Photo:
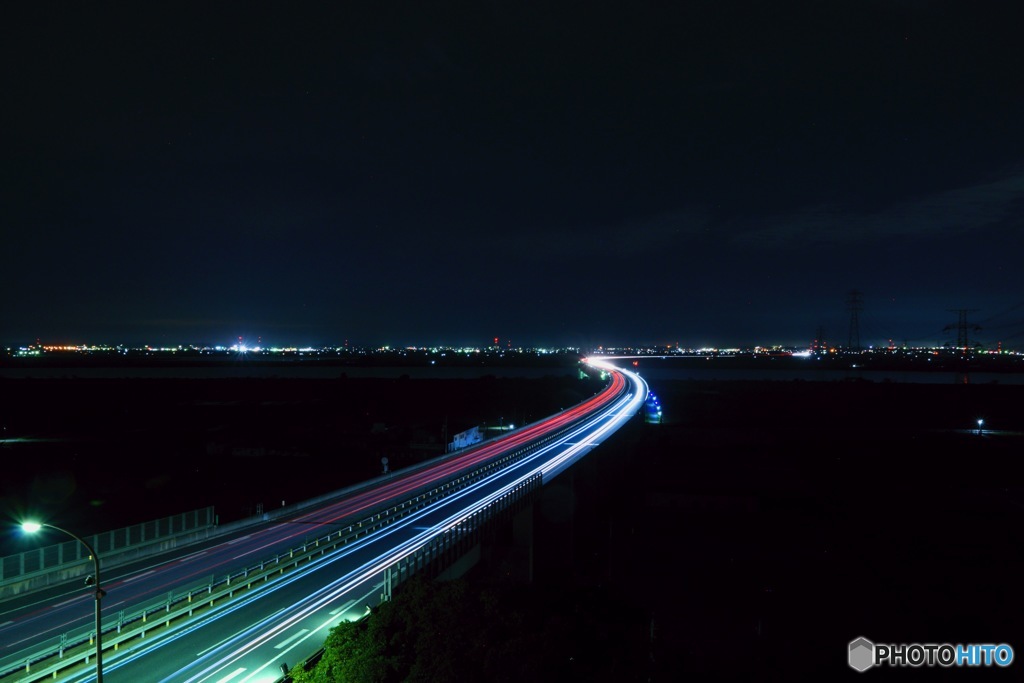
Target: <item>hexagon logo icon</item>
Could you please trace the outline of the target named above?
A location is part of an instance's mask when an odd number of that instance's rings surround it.
[[[849,642],[849,666],[857,671],[862,672],[874,665],[874,644],[865,638],[861,637]]]

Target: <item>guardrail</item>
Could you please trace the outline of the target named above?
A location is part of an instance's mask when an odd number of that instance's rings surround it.
[[[35,548],[0,558],[0,597],[17,594],[32,589],[72,579],[92,570],[91,558],[83,545],[77,539]],[[104,557],[113,556],[133,557],[152,547],[173,544],[177,539],[215,526],[216,518],[213,507],[207,507],[85,537],[92,547]],[[86,571],[75,572],[82,566]]]
[[[543,476],[537,472],[485,506],[469,514],[453,526],[435,535],[410,554],[385,569],[384,586],[385,599],[390,599],[394,589],[418,573],[424,573],[433,578],[455,561],[481,540],[483,529],[498,516],[517,511],[527,498],[543,486]],[[293,668],[311,669],[322,658],[324,651],[322,647]],[[281,683],[291,680],[291,676],[287,674],[276,682]]]
[[[384,591],[389,598],[396,587],[418,573],[424,572],[433,578],[481,540],[482,529],[499,514],[516,511],[527,497],[542,487],[544,479],[540,473],[535,473],[487,505],[473,512],[453,526],[436,535],[414,552],[386,569]]]

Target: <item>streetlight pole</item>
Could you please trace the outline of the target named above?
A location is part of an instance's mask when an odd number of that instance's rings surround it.
[[[94,585],[95,589],[95,649],[96,683],[102,683],[102,641],[101,618],[101,600],[106,593],[101,589],[100,574],[100,564],[98,555],[90,544],[77,535],[65,529],[49,524],[30,522],[26,522],[21,525],[23,530],[29,533],[34,533],[45,527],[61,532],[73,538],[86,548],[92,558],[94,565],[94,576],[86,579],[86,585]]]

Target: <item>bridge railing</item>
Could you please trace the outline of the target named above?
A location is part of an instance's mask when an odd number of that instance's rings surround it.
[[[361,539],[367,535],[524,458],[540,447],[577,426],[583,417],[513,452],[498,456],[475,468],[454,475],[443,483],[426,485],[400,502],[387,502],[370,511],[366,517],[323,535],[309,535],[300,546],[223,575],[211,575],[207,580],[170,592],[164,597],[104,615],[102,626],[104,651],[116,651],[124,644],[158,629],[175,629],[183,627],[196,612],[220,606],[240,592],[260,587],[286,571]],[[61,634],[50,641],[0,658],[0,681],[25,683],[58,677],[60,673],[88,665],[93,653],[94,626],[84,626]],[[442,543],[449,543],[480,523],[476,519]],[[539,472],[522,484],[526,487],[543,485]],[[512,497],[526,495],[521,486],[499,499],[506,502]],[[408,566],[395,568],[398,582],[405,580]]]
[[[116,651],[126,643],[156,630],[178,628],[197,612],[218,606],[239,593],[257,588],[288,571],[359,540],[371,533],[466,487],[521,459],[540,446],[539,442],[514,451],[397,503],[392,502],[373,510],[366,516],[323,534],[306,536],[301,545],[223,575],[211,575],[206,579],[170,592],[166,596],[103,615],[102,626],[104,651]],[[0,658],[0,680],[26,683],[55,677],[74,668],[86,666],[93,655],[95,628],[91,625],[67,631],[45,643]]]
[[[385,569],[384,582],[384,598],[390,599],[395,589],[414,575],[419,573],[434,578],[480,542],[485,527],[497,518],[504,517],[517,512],[534,492],[543,487],[543,479],[540,473],[535,473],[486,505],[470,513],[450,527],[429,538],[411,553]],[[323,657],[324,649],[320,648],[296,667],[306,669],[313,667]],[[286,676],[277,682],[291,680]]]
[[[48,584],[76,576],[76,570],[84,566],[90,571],[92,567],[91,558],[83,545],[75,539],[51,545],[36,548],[0,558],[0,598],[12,595],[35,583]],[[102,556],[114,553],[130,554],[134,550],[161,543],[185,534],[189,534],[201,529],[213,527],[217,522],[213,506],[187,512],[90,536],[85,539]]]

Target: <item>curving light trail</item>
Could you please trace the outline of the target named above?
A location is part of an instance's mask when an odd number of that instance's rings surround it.
[[[335,552],[307,564],[256,593],[240,598],[192,625],[164,637],[152,637],[146,645],[111,658],[104,675],[112,681],[135,681],[147,662],[170,658],[159,653],[186,645],[193,654],[188,663],[161,674],[161,681],[256,683],[272,672],[277,679],[277,660],[342,619],[345,612],[327,617],[321,612],[360,593],[387,568],[420,550],[434,537],[454,527],[538,473],[547,483],[640,411],[647,394],[646,384],[637,374],[616,368],[604,360],[590,359],[589,364],[613,373],[607,389],[580,405],[437,464],[297,518],[300,530],[286,529],[283,539],[307,533],[308,527],[331,524],[387,502],[405,500],[412,493],[563,430],[563,434],[538,447],[519,460]],[[241,545],[244,554],[265,546],[269,530],[232,542]],[[239,620],[231,636],[210,638],[210,625]],[[275,594],[282,597],[293,592],[301,597],[271,609],[259,605]],[[288,649],[270,644],[301,624],[304,629],[287,639]],[[346,567],[332,579],[330,567]],[[85,673],[68,681],[88,681]],[[237,558],[240,548],[236,546],[230,551]]]
[[[615,375],[607,388],[590,399],[550,417],[449,457],[419,470],[396,474],[393,478],[370,489],[356,492],[338,501],[289,519],[286,524],[275,524],[216,547],[144,569],[141,573],[107,582],[105,588],[112,598],[116,595],[123,605],[141,604],[148,600],[161,598],[176,587],[184,586],[217,573],[224,573],[272,553],[272,548],[286,548],[319,527],[340,525],[342,520],[357,519],[360,514],[406,500],[417,492],[427,490],[461,473],[475,469],[507,453],[521,448],[573,424],[616,399],[625,387],[625,378]],[[88,596],[81,594],[58,605],[40,606],[35,612],[16,616],[0,626],[0,653],[12,652],[19,646],[42,642],[91,623],[93,606]]]
[[[228,671],[239,671],[244,658],[328,605],[378,576],[387,568],[415,553],[437,535],[455,527],[538,472],[548,481],[630,419],[640,410],[647,396],[646,383],[635,373],[624,371],[636,388],[561,438],[557,443],[546,446],[523,461],[507,468],[516,471],[516,478],[482,495],[476,494],[487,489],[487,481],[478,482],[442,502],[448,506],[460,499],[468,499],[461,507],[429,528],[391,547],[355,569],[294,604],[287,617],[280,619],[271,618],[246,630],[220,648],[214,661],[197,673],[185,679],[185,683],[202,683]],[[273,665],[275,660],[265,662],[239,681],[245,683]],[[335,623],[331,618],[304,634],[303,641]],[[618,370],[604,361],[595,361],[594,365],[613,372]],[[180,680],[180,674],[165,680]],[[409,520],[405,525],[417,520]]]

